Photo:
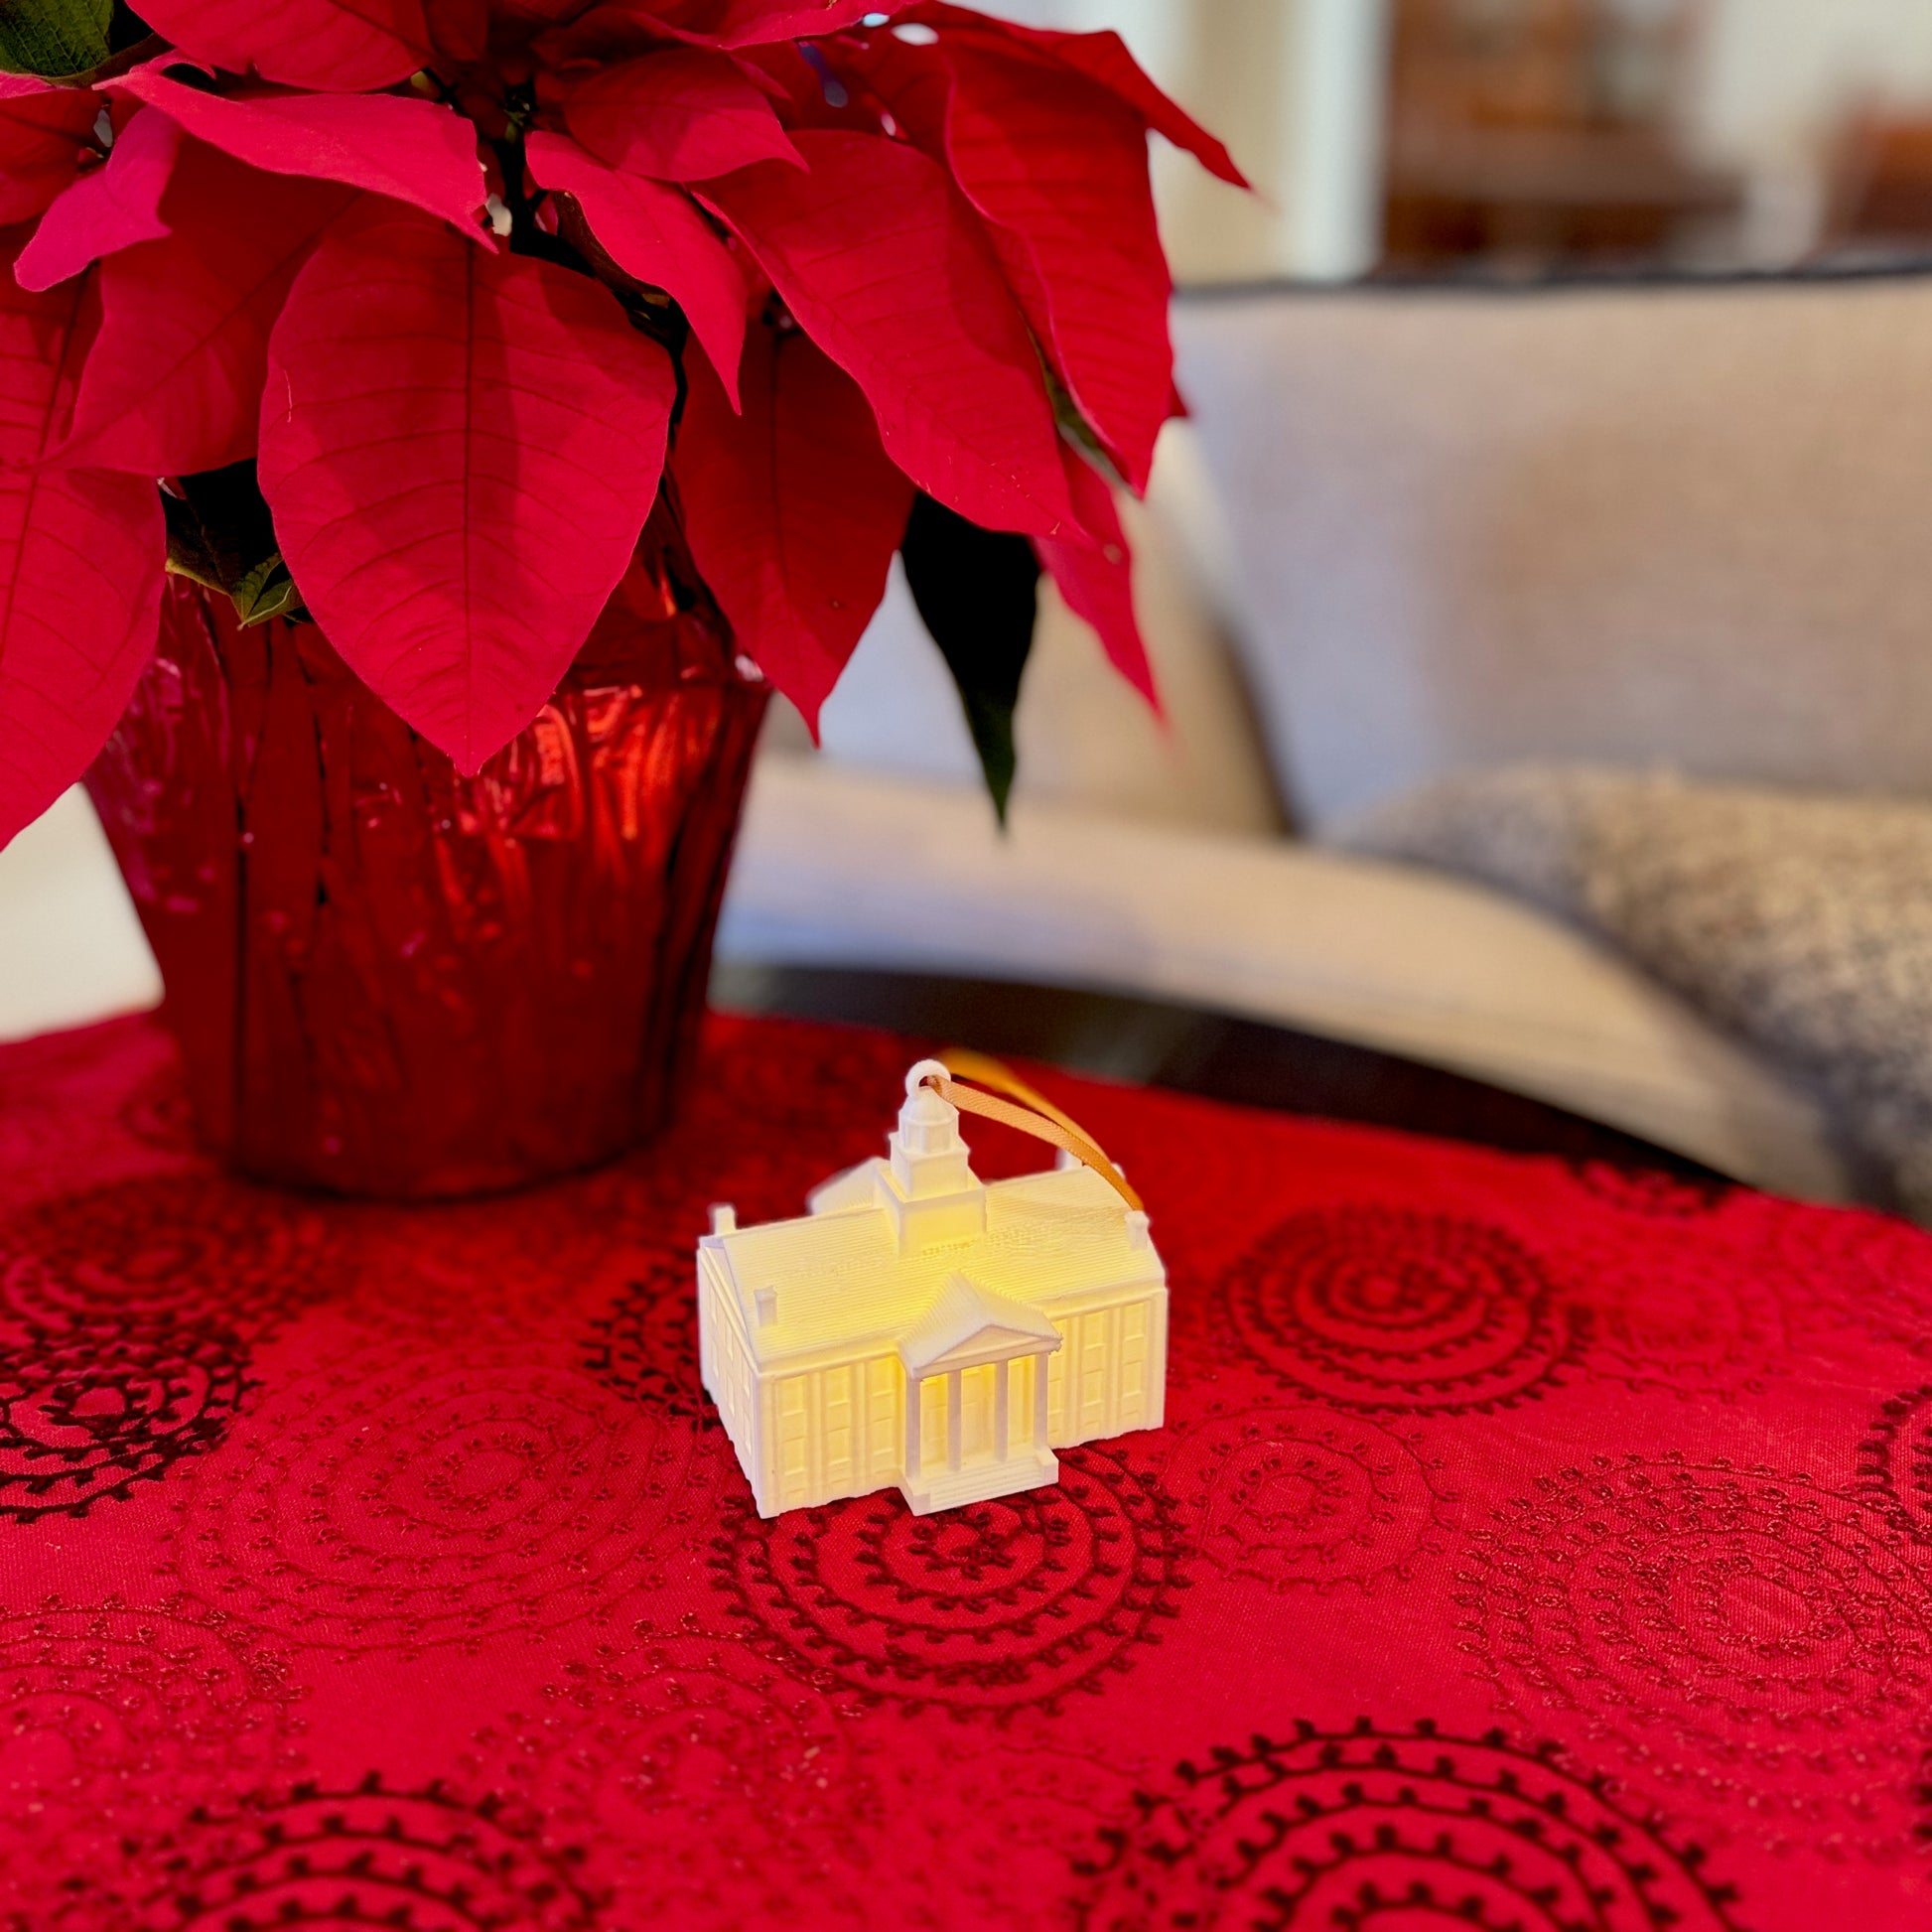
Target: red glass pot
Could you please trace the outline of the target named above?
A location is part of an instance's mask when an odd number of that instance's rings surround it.
[[[746,671],[671,523],[660,511],[585,649],[540,717],[471,779],[360,685],[311,622],[239,627],[228,600],[171,578],[158,653],[86,782],[156,954],[201,1132],[238,1170],[273,1181],[396,1199],[453,1196],[512,1186],[595,1164],[649,1136],[672,1112],[693,1046],[718,909],[767,686]]]

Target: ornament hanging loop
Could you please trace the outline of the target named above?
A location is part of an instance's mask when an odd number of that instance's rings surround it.
[[[914,1069],[922,1085],[929,1086],[953,1106],[1010,1127],[1063,1150],[1102,1176],[1136,1212],[1144,1210],[1142,1198],[1082,1128],[1044,1096],[997,1059],[962,1048],[945,1048],[938,1057],[945,1071],[929,1070],[929,1061]]]

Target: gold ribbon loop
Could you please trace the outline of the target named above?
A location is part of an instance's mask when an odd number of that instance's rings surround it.
[[[945,1079],[929,1073],[924,1081],[956,1108],[996,1121],[1066,1151],[1096,1173],[1118,1192],[1132,1210],[1143,1210],[1143,1200],[1101,1150],[1073,1120],[998,1060],[966,1049],[946,1048],[938,1056],[953,1076]]]

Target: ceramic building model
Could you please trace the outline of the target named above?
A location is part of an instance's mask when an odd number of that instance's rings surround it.
[[[913,1511],[922,1514],[1049,1483],[1058,1476],[1054,1449],[1163,1422],[1169,1292],[1145,1213],[1129,1206],[1102,1175],[1063,1153],[1055,1170],[987,1183],[973,1173],[956,1107],[922,1081],[947,1068],[929,1060],[913,1067],[888,1158],[871,1160],[820,1186],[802,1218],[740,1229],[730,1206],[713,1209],[713,1232],[698,1245],[701,1368],[763,1517],[897,1484]]]

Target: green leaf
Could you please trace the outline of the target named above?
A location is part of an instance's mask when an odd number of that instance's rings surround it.
[[[257,485],[253,461],[245,461],[217,470],[185,476],[179,480],[180,500],[163,494],[171,535],[179,528],[185,537],[197,540],[215,587],[231,593],[249,572],[278,551],[271,520]]]
[[[161,497],[167,534],[166,568],[171,573],[184,576],[211,590],[225,590],[220,565],[200,518],[188,502],[164,491]]]
[[[168,533],[168,570],[230,597],[244,628],[280,616],[299,620],[307,615],[277,547],[267,506],[260,493],[252,461],[179,478],[176,494],[164,490],[162,498]]]
[[[82,74],[100,66],[109,56],[109,27],[113,12],[112,0],[0,0],[0,69],[51,77]]]
[[[1111,478],[1115,473],[1097,433],[1087,421],[1072,397],[1042,353],[1039,361],[1058,429],[1090,460],[1094,462]]]
[[[243,628],[259,624],[277,616],[293,615],[299,602],[292,578],[278,552],[248,571],[232,589],[231,598]]]
[[[1016,765],[1013,721],[1035,624],[1039,566],[1031,543],[1024,536],[987,531],[921,493],[915,498],[900,551],[914,601],[954,679],[998,817],[1004,826]]]

